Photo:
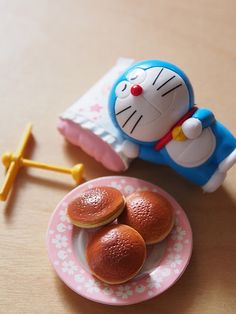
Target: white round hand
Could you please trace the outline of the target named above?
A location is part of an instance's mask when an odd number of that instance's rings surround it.
[[[182,124],[182,128],[183,132],[187,138],[192,139],[194,139],[200,136],[202,132],[202,125],[201,121],[195,118],[189,118]]]
[[[139,145],[134,143],[127,140],[125,140],[122,145],[121,149],[124,155],[129,158],[133,158],[131,159],[138,157],[139,151]]]

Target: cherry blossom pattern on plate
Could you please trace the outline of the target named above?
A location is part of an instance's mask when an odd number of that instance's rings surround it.
[[[130,285],[124,284],[125,285],[120,285],[117,287],[115,292],[116,296],[122,299],[127,299],[131,296],[133,295],[133,290]]]
[[[175,200],[168,194],[157,186],[139,179],[126,177],[115,176],[100,178],[84,183],[73,190],[58,204],[51,217],[48,228],[47,239],[48,254],[54,268],[61,279],[73,290],[77,293],[87,298],[97,302],[116,305],[123,305],[137,303],[151,298],[158,295],[166,290],[175,283],[184,271],[188,264],[191,255],[192,247],[192,232],[187,218],[183,210]],[[126,196],[136,191],[143,191],[147,190],[154,191],[163,195],[169,200],[175,209],[176,219],[176,223],[170,235],[165,240],[165,250],[161,257],[159,264],[153,269],[141,276],[134,278],[127,283],[116,285],[112,285],[106,284],[94,278],[90,272],[83,265],[78,258],[77,252],[74,247],[74,237],[76,232],[80,232],[80,229],[72,225],[68,219],[66,213],[67,205],[80,193],[89,188],[103,185],[112,186],[120,190]]]
[[[65,273],[69,273],[67,274],[72,275],[78,270],[78,266],[75,263],[74,261],[70,260],[68,261],[64,261],[62,264],[62,271]]]
[[[56,234],[54,238],[53,237],[51,242],[55,245],[55,246],[57,249],[61,249],[61,248],[69,246],[68,245],[68,239],[65,235],[57,234]]]
[[[92,278],[90,279],[87,281],[86,280],[85,287],[87,291],[87,292],[92,294],[100,292],[101,282],[95,279]]]

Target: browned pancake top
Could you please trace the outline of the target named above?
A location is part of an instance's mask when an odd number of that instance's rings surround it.
[[[126,205],[125,209],[121,215],[118,219],[120,223],[126,224],[132,227],[138,231],[142,236],[147,243],[151,243],[165,235],[170,230],[173,225],[174,215],[174,211],[172,206],[167,199],[163,196],[155,192],[147,191],[143,191],[141,192],[136,192],[130,195],[126,200]]]
[[[96,223],[101,221],[111,216],[124,205],[124,200],[121,192],[113,187],[102,186],[100,187],[91,188],[86,190],[82,193],[68,205],[67,214],[72,220],[77,221],[84,223]]]
[[[139,271],[143,264],[146,256],[146,249],[144,240],[139,233],[129,226],[118,224],[112,224],[104,227],[94,234],[90,240],[87,247],[87,261],[93,274],[103,281],[111,283],[118,283],[123,282],[129,279]]]

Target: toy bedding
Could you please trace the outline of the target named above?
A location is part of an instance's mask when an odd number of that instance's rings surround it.
[[[100,162],[107,168],[114,171],[123,171],[127,169],[131,160],[122,152],[122,145],[124,141],[120,136],[112,123],[108,114],[108,99],[110,90],[114,82],[123,71],[133,63],[132,59],[119,58],[112,68],[93,86],[77,101],[60,115],[58,123],[58,131],[71,143],[78,146],[88,154]]]

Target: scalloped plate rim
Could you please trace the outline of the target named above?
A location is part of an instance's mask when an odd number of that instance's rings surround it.
[[[49,259],[57,275],[60,279],[65,284],[76,293],[81,296],[85,298],[94,302],[109,305],[119,306],[135,304],[149,300],[161,294],[167,290],[175,284],[180,278],[186,269],[189,263],[192,253],[192,245],[193,247],[192,238],[192,230],[189,221],[185,212],[175,199],[167,192],[155,184],[138,178],[125,176],[104,176],[87,181],[71,190],[70,192],[65,195],[57,205],[54,210],[50,217],[46,234],[46,245]],[[127,180],[136,181],[144,185],[149,185],[156,188],[162,193],[170,200],[175,203],[182,212],[182,214],[188,227],[188,232],[190,242],[188,256],[185,262],[184,266],[181,271],[171,283],[162,291],[152,295],[146,295],[141,298],[138,298],[135,300],[130,301],[126,299],[122,300],[119,299],[119,302],[112,301],[99,299],[83,291],[83,290],[79,291],[75,289],[75,285],[70,281],[66,280],[58,269],[54,264],[51,251],[51,244],[49,241],[50,231],[50,227],[55,218],[55,215],[61,207],[64,202],[69,198],[78,190],[82,189],[86,186],[99,182],[104,180],[107,180],[111,182],[113,180]],[[130,285],[130,281],[129,282],[117,286]],[[115,287],[112,284],[111,287]]]

